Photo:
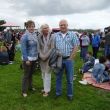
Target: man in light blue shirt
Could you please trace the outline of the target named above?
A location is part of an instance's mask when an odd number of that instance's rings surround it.
[[[64,69],[66,70],[67,88],[67,96],[69,100],[72,100],[73,98],[73,71],[74,67],[73,64],[73,60],[75,56],[78,49],[79,44],[79,40],[75,33],[71,31],[68,31],[68,24],[66,20],[62,20],[59,22],[60,32],[54,34],[55,40],[55,46],[62,54],[62,67],[56,75],[56,97],[57,97],[61,96],[62,90],[62,77]]]

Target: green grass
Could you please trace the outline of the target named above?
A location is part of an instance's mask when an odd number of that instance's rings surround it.
[[[37,91],[33,93],[34,92],[29,92],[29,96],[27,98],[23,98],[21,95],[21,81],[23,73],[19,66],[21,62],[20,59],[20,53],[17,53],[16,56],[15,62],[13,65],[1,66],[0,67],[0,110],[110,110],[110,92],[96,88],[93,87],[89,85],[85,86],[78,83],[82,76],[78,72],[78,68],[81,67],[82,62],[80,60],[78,56],[76,57],[75,62],[75,73],[77,76],[76,80],[74,82],[74,100],[71,102],[67,100],[66,93],[66,81],[65,74],[63,77],[63,92],[62,97],[56,100],[55,97],[55,74],[52,74],[52,89],[49,97],[46,98],[42,97],[42,94],[40,92],[42,88],[42,81],[40,71],[37,71],[34,75],[34,84],[37,89]]]

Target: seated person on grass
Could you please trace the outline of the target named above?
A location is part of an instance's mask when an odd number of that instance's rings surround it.
[[[93,68],[95,62],[95,58],[93,57],[91,52],[88,52],[86,56],[85,61],[81,69],[79,69],[80,73],[84,73],[88,72],[89,69]]]
[[[101,83],[105,82],[110,81],[110,77],[107,71],[106,70],[106,58],[103,56],[102,55],[99,59],[99,63],[96,63],[94,66],[91,74],[94,81],[95,79],[96,83]],[[84,84],[85,84],[86,86],[87,82],[86,80],[81,80],[83,81],[79,81],[79,83]]]
[[[0,42],[0,65],[4,65],[9,63],[9,60],[7,50],[5,46],[3,46],[3,42]]]
[[[9,64],[13,64],[14,59],[15,55],[15,46],[13,45],[15,45],[13,41],[9,42],[5,42],[4,44],[7,49],[9,60]]]

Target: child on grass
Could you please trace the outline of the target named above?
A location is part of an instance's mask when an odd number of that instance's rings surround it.
[[[89,69],[93,68],[95,62],[95,58],[93,57],[91,52],[88,52],[86,55],[85,61],[83,66],[82,67],[79,71],[82,73],[84,73],[88,72]]]

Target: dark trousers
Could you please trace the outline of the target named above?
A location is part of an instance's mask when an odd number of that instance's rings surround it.
[[[99,50],[99,47],[92,47],[93,51],[93,57],[97,58],[97,54]]]
[[[110,45],[105,45],[105,56],[106,56],[110,55]]]
[[[26,64],[25,60],[23,63],[24,75],[22,81],[22,93],[27,93],[27,92],[28,89],[32,89],[32,76],[35,70],[36,61],[31,61],[31,64],[30,65],[26,65]]]
[[[15,43],[13,44],[12,45],[11,49],[6,48],[8,49],[7,50],[9,57],[9,61],[14,61],[15,53]]]
[[[9,54],[9,61],[14,61],[15,54],[16,53],[12,52],[7,53]]]
[[[86,63],[85,63],[82,68],[82,72],[84,73],[89,72],[87,71],[93,67],[93,65]]]
[[[86,47],[81,47],[81,51],[80,55],[83,60],[85,60],[86,55],[88,51],[88,46],[84,46]]]

